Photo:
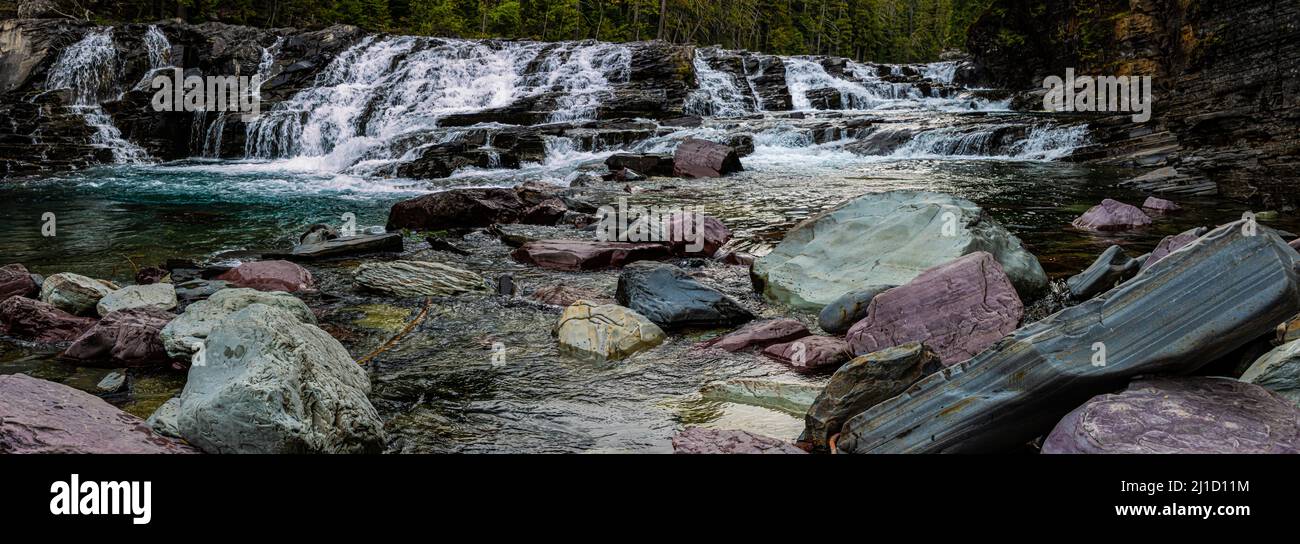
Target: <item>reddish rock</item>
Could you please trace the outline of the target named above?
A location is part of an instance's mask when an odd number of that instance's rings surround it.
[[[520,223],[540,225],[555,225],[562,219],[567,211],[567,207],[560,199],[554,198],[548,198],[527,209],[519,219]]]
[[[269,260],[243,263],[217,277],[217,280],[229,282],[234,287],[250,288],[265,291],[274,291],[297,292],[314,288],[314,279],[308,270],[294,263],[282,260]]]
[[[784,343],[808,336],[811,334],[803,323],[791,318],[780,318],[754,322],[732,332],[697,344],[697,348],[718,348],[732,353],[754,347],[764,347],[777,343]]]
[[[807,452],[783,441],[739,430],[720,430],[697,427],[690,427],[676,434],[672,440],[674,453],[681,454],[803,454]]]
[[[1074,227],[1082,230],[1099,231],[1108,231],[1125,230],[1151,224],[1151,219],[1139,208],[1110,199],[1105,199],[1102,203],[1092,208],[1071,223]]]
[[[835,337],[810,335],[785,343],[775,344],[764,349],[762,353],[767,356],[790,365],[797,371],[804,372],[816,370],[823,367],[834,368],[847,361],[853,356],[850,346],[845,341]]]
[[[599,303],[611,302],[613,300],[592,291],[561,285],[539,288],[531,294],[529,298],[542,303],[556,306],[567,307],[580,300],[587,300]]]
[[[1148,268],[1171,253],[1193,242],[1208,231],[1205,227],[1199,227],[1186,231],[1177,235],[1164,237],[1141,265],[1139,270],[1144,270]]]
[[[35,342],[50,343],[71,341],[95,324],[95,319],[74,316],[47,303],[30,298],[14,296],[0,302],[0,334]]]
[[[1228,378],[1205,377],[1137,379],[1120,393],[1096,396],[1064,417],[1043,442],[1042,453],[1300,453],[1300,408],[1262,387]]]
[[[673,171],[675,176],[696,178],[707,177],[719,177],[726,174],[743,170],[739,157],[735,149],[730,146],[709,141],[692,138],[688,138],[677,147],[673,159]]]
[[[146,285],[158,283],[170,273],[166,270],[159,267],[144,267],[137,271],[135,278],[136,284],[142,285]]]
[[[29,296],[35,294],[38,289],[28,270],[21,264],[11,264],[0,267],[0,302],[12,296]]]
[[[1300,238],[1295,239],[1290,242],[1289,241],[1289,246],[1298,251],[1300,251]]]
[[[606,159],[605,164],[611,172],[617,172],[626,169],[630,169],[636,172],[651,176],[672,176],[674,160],[672,156],[655,154],[642,154],[616,153]]]
[[[695,256],[712,257],[732,236],[730,230],[719,220],[711,216],[697,213],[675,213],[664,221],[664,230],[666,238],[676,254],[686,256]]]
[[[59,357],[65,360],[83,366],[100,366],[112,368],[158,366],[166,365],[170,360],[164,348],[160,335],[161,329],[174,318],[173,314],[153,308],[141,307],[110,312],[73,342]]]
[[[456,227],[483,227],[495,223],[514,223],[526,212],[529,207],[512,188],[471,188],[467,189],[454,189],[432,193],[398,202],[390,210],[386,228],[390,232],[406,228],[417,230],[438,230]]]
[[[1141,208],[1153,210],[1159,213],[1171,213],[1179,211],[1182,209],[1179,205],[1171,201],[1152,196],[1148,196]]]
[[[517,261],[549,269],[574,271],[579,270],[596,270],[620,267],[631,262],[643,260],[661,260],[671,256],[668,246],[657,243],[643,243],[561,240],[556,239],[527,242],[512,252],[511,256]]]
[[[155,434],[143,420],[124,412],[93,395],[64,385],[20,374],[0,376],[0,453],[27,454],[35,453],[128,454],[199,453],[195,449],[178,440]]]
[[[923,343],[938,354],[942,362],[949,366],[967,360],[1016,329],[1023,312],[1023,305],[1001,266],[989,253],[981,251],[969,254],[944,264],[928,269],[906,284],[880,293],[871,300],[866,317],[852,326],[846,337],[855,354],[861,355],[914,341]]]
[[[741,252],[726,251],[717,256],[718,260],[726,264],[742,266],[749,266],[753,265],[755,258],[752,254]]]

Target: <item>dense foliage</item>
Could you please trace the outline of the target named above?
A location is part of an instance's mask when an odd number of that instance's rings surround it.
[[[680,43],[711,44],[783,54],[823,54],[886,62],[933,61],[943,49],[962,47],[967,28],[987,6],[991,0],[52,0],[63,13],[109,21],[143,21],[178,16],[191,22],[216,21],[249,25],[310,27],[339,23],[355,24],[370,30],[441,36],[527,38],[544,40],[593,39],[612,41],[663,39]]]

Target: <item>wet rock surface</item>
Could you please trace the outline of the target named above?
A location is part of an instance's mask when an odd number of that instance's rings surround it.
[[[227,282],[235,287],[250,288],[265,291],[274,291],[295,292],[313,289],[315,284],[311,273],[304,268],[292,262],[280,260],[245,262],[215,278]]]
[[[38,293],[38,288],[27,269],[21,264],[11,264],[0,267],[0,302],[12,296],[30,296]]]
[[[580,300],[565,309],[554,329],[554,334],[563,351],[581,358],[600,360],[620,359],[662,343],[667,338],[663,330],[645,317],[625,307],[609,304],[597,305],[585,300]]]
[[[16,296],[0,301],[0,334],[34,342],[47,343],[67,342],[74,340],[95,323],[95,319],[75,316],[42,301]]]
[[[290,294],[281,292],[266,292],[243,288],[221,289],[207,299],[193,303],[181,314],[166,325],[161,332],[161,337],[168,354],[177,357],[187,357],[193,354],[206,340],[214,327],[231,315],[253,304],[277,307],[288,311],[304,323],[316,323],[315,316],[303,301]]]
[[[840,367],[807,410],[805,428],[799,443],[806,443],[812,452],[828,452],[828,440],[839,432],[844,422],[871,407],[902,393],[923,377],[939,369],[939,358],[932,350],[917,342],[911,342],[857,357]]]
[[[82,315],[92,315],[99,300],[114,291],[116,287],[95,279],[72,273],[59,273],[47,277],[41,285],[40,294],[41,300],[71,314]]]
[[[82,366],[140,367],[164,365],[171,360],[162,342],[161,331],[176,315],[149,306],[112,311],[106,315],[75,340],[59,357]]]
[[[732,352],[740,351],[751,348],[762,348],[773,344],[790,342],[807,336],[811,334],[805,325],[798,320],[786,318],[780,318],[753,322],[737,330],[700,343],[699,348],[714,348]]]
[[[798,372],[808,372],[837,367],[852,357],[852,349],[844,340],[834,337],[809,335],[784,343],[770,345],[762,351],[763,355],[789,365]]]
[[[828,333],[835,334],[842,334],[847,332],[853,325],[867,316],[870,302],[878,295],[896,286],[890,285],[872,285],[845,294],[836,299],[822,309],[818,316],[818,326]]]
[[[619,276],[616,300],[622,305],[642,315],[666,330],[674,330],[686,328],[708,328],[740,325],[754,319],[754,314],[730,297],[694,279],[684,270],[671,264],[638,262],[628,265]]]
[[[1112,245],[1105,250],[1092,265],[1079,274],[1067,279],[1067,286],[1072,297],[1078,300],[1085,300],[1110,289],[1119,283],[1135,275],[1139,270],[1142,263],[1127,256],[1119,245]]]
[[[376,262],[366,263],[357,268],[355,278],[357,284],[363,288],[396,296],[410,297],[419,296],[441,296],[487,290],[486,280],[475,273],[437,262],[400,260],[389,262]]]
[[[1241,381],[1261,386],[1300,407],[1300,340],[1292,340],[1271,350],[1254,362],[1240,377]]]
[[[1140,208],[1111,199],[1106,199],[1072,222],[1073,226],[1081,230],[1098,231],[1120,231],[1145,226],[1151,224],[1151,219]]]
[[[549,269],[573,271],[580,270],[597,270],[621,267],[632,262],[646,260],[662,260],[670,257],[670,249],[666,245],[655,243],[610,242],[574,240],[539,240],[525,243],[510,255],[517,261]]]

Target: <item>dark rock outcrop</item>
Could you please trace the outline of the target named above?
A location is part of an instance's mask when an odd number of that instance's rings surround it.
[[[836,299],[822,309],[818,316],[818,325],[825,331],[832,334],[842,334],[848,331],[852,325],[867,317],[870,302],[878,295],[896,286],[888,285],[873,285],[849,292]]]
[[[618,303],[644,316],[665,330],[674,330],[686,328],[708,328],[733,326],[752,321],[755,316],[732,298],[692,278],[685,270],[669,264],[638,262],[627,265],[619,276],[616,294]]]
[[[143,307],[110,312],[74,341],[59,357],[64,360],[82,366],[101,366],[109,368],[163,366],[170,360],[161,339],[160,332],[176,315],[152,308]]]
[[[673,175],[681,177],[699,178],[708,177],[718,177],[731,173],[744,170],[735,149],[727,145],[694,138],[689,138],[679,144],[673,156]]]
[[[1118,283],[1127,279],[1139,271],[1140,262],[1127,256],[1119,245],[1112,245],[1105,250],[1089,267],[1080,273],[1067,279],[1067,286],[1072,297],[1078,300],[1085,300],[1110,289]]]
[[[557,270],[597,270],[621,267],[632,262],[646,260],[663,260],[670,256],[669,246],[656,243],[638,243],[571,240],[539,240],[525,243],[511,253],[512,258],[517,261],[545,268]]]
[[[32,296],[39,292],[38,288],[29,271],[21,264],[11,264],[0,267],[0,302],[12,296]]]
[[[922,344],[913,342],[857,357],[837,370],[807,412],[805,429],[799,440],[799,444],[807,444],[812,452],[825,452],[828,448],[828,440],[840,431],[841,425],[850,418],[879,403],[903,392],[918,380],[940,368],[938,356]]]

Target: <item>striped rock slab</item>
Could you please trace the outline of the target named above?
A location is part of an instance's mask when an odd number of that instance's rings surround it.
[[[957,452],[990,452],[1013,449],[1050,430],[1066,414],[1094,396],[1116,390],[1137,374],[1189,372],[1261,336],[1300,310],[1300,276],[1295,268],[1300,257],[1270,229],[1261,228],[1252,236],[1240,221],[1219,227],[1104,294],[1015,331],[974,358],[927,377],[902,394],[869,409],[846,422],[836,446],[845,453]]]

